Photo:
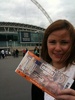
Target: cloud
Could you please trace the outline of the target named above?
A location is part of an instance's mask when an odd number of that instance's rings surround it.
[[[0,0],[0,21],[11,22],[15,22],[27,24],[30,24],[46,28],[50,23],[47,18],[37,6],[30,0]],[[57,20],[61,18],[61,19],[65,19],[69,20],[75,27],[75,12],[74,14],[75,10],[75,0],[37,0],[39,4],[43,7],[48,14],[52,20],[53,21]]]

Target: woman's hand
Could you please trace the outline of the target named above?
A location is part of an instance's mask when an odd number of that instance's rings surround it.
[[[56,100],[75,100],[75,90],[71,89],[63,89],[65,90],[61,90],[56,97]]]

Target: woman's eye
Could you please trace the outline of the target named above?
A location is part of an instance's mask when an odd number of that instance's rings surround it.
[[[55,41],[49,41],[49,43],[54,44],[57,42]]]
[[[61,44],[68,44],[70,42],[65,41],[61,41]]]

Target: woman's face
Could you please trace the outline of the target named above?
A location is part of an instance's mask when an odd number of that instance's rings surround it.
[[[66,29],[63,29],[59,30],[52,32],[49,36],[47,40],[47,44],[48,52],[49,55],[52,60],[53,63],[63,63],[63,62],[67,55],[68,56],[70,53],[71,43],[71,39],[69,34],[67,30]]]

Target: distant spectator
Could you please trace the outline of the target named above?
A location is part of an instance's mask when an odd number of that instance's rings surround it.
[[[3,59],[5,58],[5,54],[4,50],[1,50],[1,54]]]
[[[8,50],[6,50],[5,53],[5,57],[9,56],[8,55]]]
[[[34,50],[34,54],[39,57],[39,50],[37,46],[36,46]]]
[[[27,47],[26,49],[26,53],[28,51]]]
[[[23,58],[25,55],[26,51],[27,50],[23,49]]]
[[[14,49],[12,53],[13,57],[15,57],[15,51]]]
[[[16,57],[18,57],[19,53],[19,50],[17,48],[15,52]]]

